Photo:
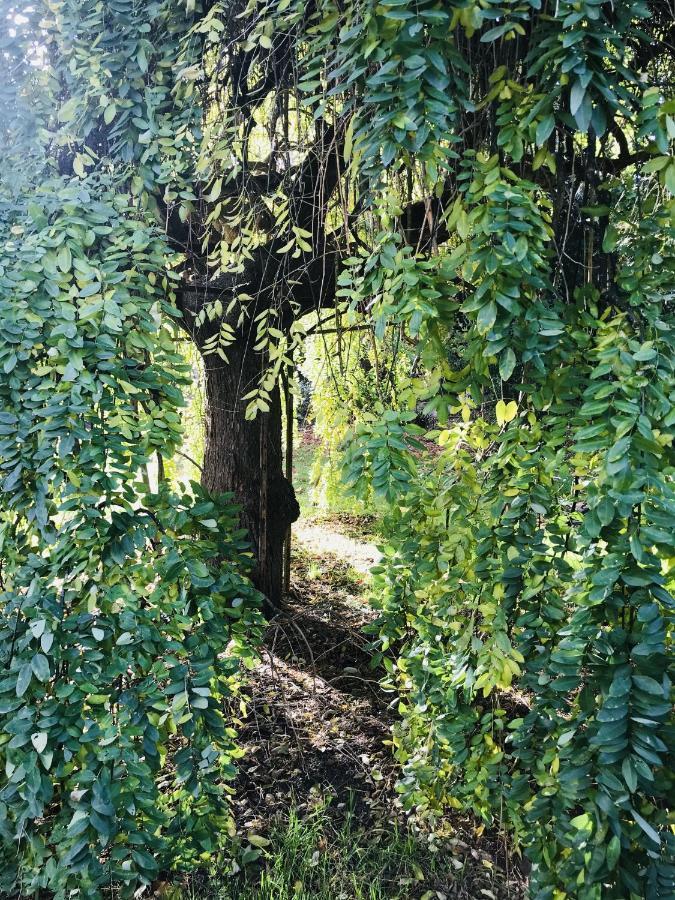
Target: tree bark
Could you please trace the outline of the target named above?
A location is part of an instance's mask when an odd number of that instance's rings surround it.
[[[283,544],[288,528],[299,516],[299,506],[292,486],[283,473],[281,400],[278,388],[273,389],[269,413],[259,413],[253,421],[244,418],[246,402],[241,399],[257,382],[261,364],[260,354],[255,353],[247,340],[236,342],[228,348],[228,362],[223,361],[216,353],[204,356],[206,385],[206,428],[202,483],[211,492],[232,492],[241,509],[240,519],[242,527],[246,528],[255,553],[255,562],[252,575],[255,586],[266,596],[271,610],[280,608],[283,592]]]

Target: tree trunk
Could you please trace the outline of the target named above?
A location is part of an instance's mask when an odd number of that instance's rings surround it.
[[[270,413],[259,413],[252,422],[243,418],[247,402],[240,399],[255,386],[260,373],[261,357],[253,351],[248,340],[234,342],[228,349],[228,363],[215,354],[204,356],[206,384],[206,433],[202,485],[212,492],[232,492],[241,507],[241,525],[246,528],[256,556],[252,577],[256,586],[267,598],[272,609],[278,608],[282,601],[283,544],[289,525],[299,517],[299,508],[293,488],[283,473],[281,402],[278,387],[272,392]]]

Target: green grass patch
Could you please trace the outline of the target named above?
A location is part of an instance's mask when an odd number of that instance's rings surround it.
[[[242,872],[210,883],[190,886],[183,896],[192,900],[319,900],[402,900],[413,897],[422,897],[428,889],[434,897],[441,871],[448,871],[440,858],[397,825],[388,825],[366,833],[351,814],[339,823],[321,807],[303,818],[293,809],[287,821],[276,826],[269,833],[269,843],[260,853],[259,860],[245,867]]]

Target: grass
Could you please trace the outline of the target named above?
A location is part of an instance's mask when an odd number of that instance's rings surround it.
[[[292,808],[288,819],[270,832],[269,845],[261,857],[262,867],[257,863],[246,867],[243,872],[207,886],[194,887],[183,896],[192,900],[317,900],[401,900],[424,897],[429,884],[436,883],[435,872],[442,868],[447,869],[433,853],[396,825],[386,826],[376,835],[364,833],[350,813],[339,823],[323,806],[302,817]],[[430,890],[427,897],[437,897],[436,890]]]
[[[315,551],[307,549],[298,543],[293,549],[294,577],[302,581],[303,585],[311,595],[319,587],[321,593],[336,591],[352,595],[364,593],[364,576],[346,561],[330,556],[326,557]]]

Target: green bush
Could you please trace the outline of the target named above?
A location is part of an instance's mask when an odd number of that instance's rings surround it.
[[[0,681],[0,890],[30,893],[43,886],[64,897],[76,887],[88,899],[113,880],[130,889],[151,881],[160,869],[188,867],[204,859],[231,829],[227,782],[235,773],[234,760],[240,755],[225,705],[237,694],[241,662],[251,662],[258,618],[258,598],[246,578],[241,533],[236,530],[236,510],[224,499],[207,497],[193,484],[193,493],[145,495],[135,486],[144,507],[120,506],[108,516],[80,512],[70,518],[46,553],[29,553],[6,580],[0,599],[0,636],[3,677]]]
[[[616,277],[628,310],[595,318],[582,310],[593,295],[577,295],[585,328],[578,330],[551,355],[552,369],[523,386],[517,400],[499,401],[484,417],[467,394],[458,399],[458,419],[439,432],[440,454],[419,458],[404,446],[415,442],[391,412],[377,428],[356,430],[347,455],[346,478],[358,486],[362,480],[385,493],[390,504],[382,564],[374,570],[374,602],[381,608],[380,641],[391,679],[401,695],[402,722],[394,731],[395,753],[402,766],[401,794],[405,807],[430,820],[449,807],[470,811],[488,823],[501,821],[532,860],[531,896],[539,899],[669,898],[675,888],[675,840],[673,833],[672,613],[675,603],[673,515],[674,333],[667,273],[649,261],[663,258],[672,272],[674,235],[668,216],[657,207],[651,219],[632,226],[623,219]],[[394,422],[399,440],[390,441]]]
[[[6,209],[5,242],[0,255],[0,470],[0,577],[0,888],[7,893],[52,890],[56,896],[99,896],[101,886],[117,880],[127,894],[152,880],[160,868],[192,866],[230,827],[226,789],[238,754],[226,704],[237,692],[241,662],[250,662],[260,619],[258,596],[245,576],[250,559],[229,498],[209,497],[196,484],[183,493],[149,491],[147,470],[157,451],[169,455],[181,439],[180,411],[185,368],[159,313],[171,313],[171,259],[162,236],[138,217],[136,209],[105,180],[92,179],[86,184],[51,178],[33,191],[30,202]]]

